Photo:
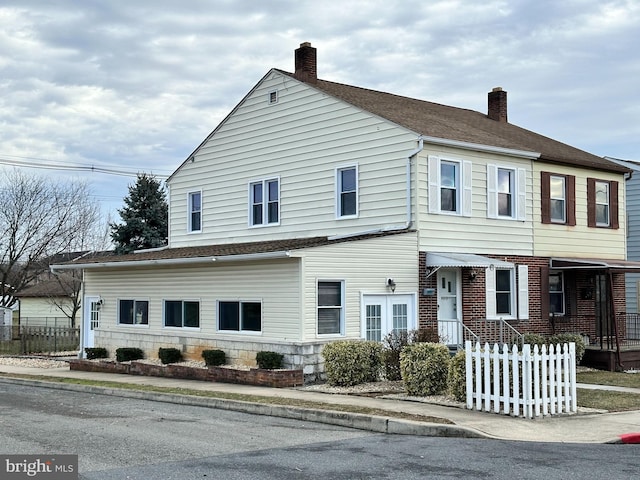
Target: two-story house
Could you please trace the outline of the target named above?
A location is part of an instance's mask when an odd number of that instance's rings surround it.
[[[515,325],[520,332],[551,333],[559,328],[597,336],[597,313],[606,303],[607,315],[624,305],[624,281],[616,270],[636,267],[625,262],[624,175],[628,168],[508,123],[507,93],[498,87],[488,94],[488,114],[323,80],[317,77],[317,51],[305,42],[295,52],[295,73],[271,69],[169,178],[169,247],[57,266],[84,270],[84,346],[138,346],[154,357],[161,346],[177,346],[194,359],[206,348],[221,348],[235,363],[253,363],[258,350],[274,350],[285,354],[285,363],[313,375],[322,370],[321,349],[326,342],[349,338],[381,339],[393,329],[437,328],[443,341],[456,346],[469,331],[481,334],[490,326]]]

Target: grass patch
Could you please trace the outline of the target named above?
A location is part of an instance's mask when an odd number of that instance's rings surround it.
[[[57,377],[51,377],[40,375],[8,375],[0,373],[0,376],[50,382],[54,383],[82,385],[129,390],[143,391],[168,394],[174,394],[223,399],[255,403],[297,407],[304,408],[372,415],[397,418],[429,423],[448,424],[454,424],[454,422],[444,418],[406,413],[373,408],[362,407],[354,405],[340,405],[280,397],[248,395],[225,392],[207,391],[155,386],[103,381]]]
[[[610,411],[611,412],[617,412],[635,410],[640,410],[640,395],[626,392],[618,392],[602,390],[582,389],[577,388],[577,404],[581,407],[591,408]]]
[[[623,387],[640,388],[640,374],[636,374],[617,372],[611,372],[599,370],[594,371],[582,372],[576,374],[577,383],[583,383],[605,385],[619,386]]]

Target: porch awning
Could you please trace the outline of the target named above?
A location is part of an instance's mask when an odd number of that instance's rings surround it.
[[[635,271],[640,272],[640,262],[636,261],[623,260],[607,259],[577,258],[560,258],[552,257],[550,260],[550,268],[562,270],[577,269],[606,270],[608,269],[622,271]]]
[[[492,266],[495,268],[511,268],[514,266],[512,263],[496,259],[473,254],[461,253],[427,253],[426,260],[426,266],[431,269],[464,267],[469,268],[482,268],[486,269]]]

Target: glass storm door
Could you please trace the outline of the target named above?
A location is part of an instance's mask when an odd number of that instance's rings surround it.
[[[438,333],[442,342],[448,345],[457,345],[461,340],[461,320],[459,314],[460,310],[459,279],[459,269],[440,269],[437,273],[437,291],[438,313]]]
[[[90,348],[95,346],[94,333],[99,326],[100,320],[100,297],[86,296],[84,303],[83,326],[83,340],[84,338],[83,347],[86,348]]]

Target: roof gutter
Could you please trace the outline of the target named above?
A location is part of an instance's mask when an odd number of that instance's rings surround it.
[[[493,153],[532,160],[537,159],[541,157],[541,153],[529,151],[499,147],[490,146],[482,144],[472,143],[446,139],[436,137],[424,136],[423,138],[425,142],[432,144],[452,147],[469,150]]]
[[[50,268],[52,272],[63,270],[112,268],[141,267],[176,265],[182,265],[205,264],[216,262],[251,261],[270,259],[287,258],[291,257],[291,251],[278,251],[274,252],[268,252],[248,254],[213,256],[160,259],[105,262],[101,262],[78,264],[71,264],[51,265]]]

